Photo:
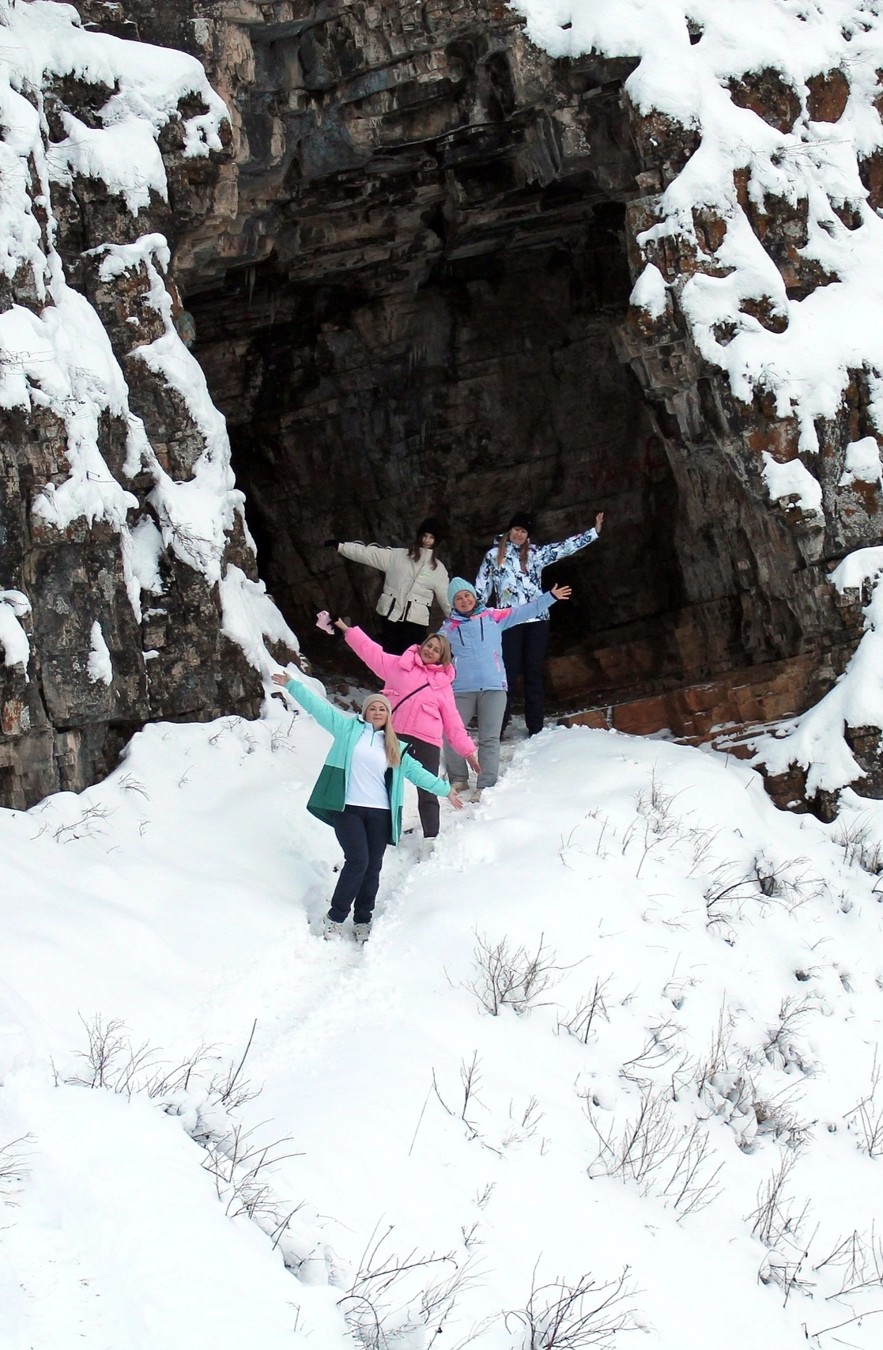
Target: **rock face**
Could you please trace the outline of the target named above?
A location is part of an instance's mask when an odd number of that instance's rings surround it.
[[[195,120],[213,120],[199,92],[205,78],[194,62],[192,87],[170,101],[148,133],[142,178],[166,183],[167,191],[145,190],[136,203],[123,182],[129,166],[105,148],[136,77],[98,50],[93,67],[108,74],[87,81],[74,72],[90,57],[86,33],[59,29],[57,18],[20,9],[8,16],[13,47],[45,60],[36,83],[31,65],[24,80],[14,68],[3,94],[4,237],[11,262],[0,283],[0,708],[0,805],[22,807],[57,789],[79,790],[110,770],[131,733],[150,719],[203,719],[234,710],[253,715],[259,705],[261,683],[240,649],[223,631],[220,577],[232,565],[253,579],[256,567],[220,438],[194,400],[201,375],[174,333],[175,287],[168,277],[165,239],[178,223],[209,214],[219,165],[228,157],[229,128],[215,99],[218,133],[203,155],[188,151]],[[93,164],[106,157],[105,177],[76,162],[77,138],[91,135]],[[208,532],[195,525],[191,507],[211,500],[217,519]],[[56,60],[54,44],[60,32],[66,50]]]
[[[551,60],[527,41],[517,14],[489,0],[386,6],[352,2],[202,6],[211,21],[198,52],[233,111],[239,203],[209,257],[206,230],[186,231],[175,262],[197,329],[196,351],[230,427],[238,481],[245,487],[265,577],[288,618],[303,627],[319,600],[364,616],[376,593],[371,576],[320,549],[325,536],[403,542],[429,509],[450,522],[443,556],[468,576],[513,509],[533,509],[540,537],[559,538],[587,524],[600,506],[608,511],[604,544],[557,568],[577,589],[573,604],[556,612],[551,674],[559,704],[617,702],[812,653],[793,665],[792,708],[804,707],[831,682],[857,639],[856,610],[841,606],[825,577],[831,560],[881,530],[878,496],[836,492],[846,442],[868,434],[867,395],[858,376],[840,418],[826,428],[820,475],[827,485],[824,518],[771,499],[760,471],[763,450],[784,461],[795,455],[794,428],[766,400],[737,404],[721,371],[704,362],[674,306],[656,318],[628,302],[633,282],[650,260],[667,280],[714,268],[723,222],[696,218],[704,252],[673,238],[638,248],[638,235],[654,223],[659,196],[697,149],[698,133],[660,115],[639,115],[622,90],[632,60]],[[755,226],[794,294],[823,282],[816,265],[801,256],[800,209],[782,199],[754,210]],[[771,73],[733,89],[733,98],[779,121],[800,111]],[[834,74],[811,87],[812,115],[833,117],[844,94]],[[760,298],[756,316],[773,330],[780,317]]]
[[[560,538],[586,527],[602,505],[613,523],[605,549],[591,550],[561,570],[578,590],[572,609],[555,616],[559,648],[582,651],[581,667],[559,666],[562,697],[638,685],[639,672],[607,674],[591,653],[597,635],[617,628],[616,648],[637,642],[660,668],[679,663],[668,622],[679,584],[673,550],[673,479],[635,379],[615,353],[610,336],[625,312],[631,283],[623,243],[624,212],[636,167],[621,101],[621,82],[631,63],[587,60],[561,74],[524,40],[517,16],[495,4],[435,4],[418,7],[254,5],[237,22],[217,22],[205,60],[234,111],[240,169],[237,219],[216,239],[210,260],[201,231],[181,238],[174,265],[196,323],[198,356],[230,429],[238,481],[245,487],[264,575],[287,617],[306,633],[319,601],[366,617],[376,595],[375,577],[321,549],[327,537],[406,542],[428,511],[448,519],[442,555],[452,568],[473,575],[484,550],[515,509],[532,509],[544,537]]]
[[[604,541],[546,575],[574,584],[575,601],[555,610],[550,677],[559,708],[632,703],[641,710],[623,722],[653,731],[703,702],[677,693],[710,682],[715,719],[744,722],[746,706],[801,711],[830,686],[861,634],[860,606],[839,600],[827,572],[846,551],[880,538],[883,510],[875,485],[844,475],[845,446],[875,435],[866,376],[855,372],[838,415],[821,424],[812,470],[821,486],[821,509],[808,510],[797,494],[771,494],[767,462],[787,466],[797,457],[797,424],[761,391],[739,401],[721,368],[702,356],[677,298],[685,277],[727,275],[718,256],[728,225],[713,209],[695,209],[689,232],[657,231],[662,195],[698,149],[696,129],[631,104],[623,85],[638,59],[552,59],[529,43],[518,15],[495,0],[437,0],[393,6],[356,0],[81,0],[83,22],[128,38],[173,46],[197,56],[231,112],[231,151],[191,164],[180,153],[188,106],[161,133],[171,192],[136,223],[169,236],[174,276],[214,402],[225,414],[262,573],[286,618],[307,637],[319,603],[366,619],[378,579],[320,546],[327,537],[407,543],[418,520],[431,511],[449,523],[441,557],[467,576],[514,509],[534,512],[537,538],[564,538],[607,509]],[[249,705],[241,658],[222,646],[210,586],[177,565],[166,589],[176,614],[117,618],[114,638],[135,664],[117,709],[64,711],[122,737],[142,718]],[[132,347],[150,341],[154,320],[142,302],[151,277],[137,270],[106,286],[88,250],[132,237],[130,223],[114,224],[112,204],[82,185],[53,199],[67,275],[103,316],[155,454],[175,480],[188,477],[203,444],[180,400],[156,382]],[[741,170],[734,189],[789,298],[803,297],[832,279],[807,250],[807,202],[761,191]],[[801,116],[835,122],[849,94],[843,71],[829,70],[797,91],[774,71],[750,72],[729,83],[732,102],[782,129]],[[55,572],[119,598],[123,579],[113,572],[113,544],[86,530],[86,554],[54,561]],[[724,345],[745,321],[777,334],[788,323],[780,302],[766,294],[749,297],[715,336]],[[34,440],[33,484],[44,483],[60,460],[58,429],[33,417],[19,433]],[[83,117],[100,114],[102,90],[65,88],[53,94]],[[141,649],[175,650],[148,696]],[[121,429],[107,419],[108,464],[122,464]],[[882,174],[871,156],[862,168],[872,199]],[[235,529],[226,544],[247,573],[247,551]],[[204,673],[220,662],[227,685],[213,692]],[[151,487],[136,476],[125,485],[145,503]],[[729,672],[738,672],[739,697],[726,698]],[[652,296],[641,290],[652,270],[659,284]],[[9,557],[28,552],[17,535]]]

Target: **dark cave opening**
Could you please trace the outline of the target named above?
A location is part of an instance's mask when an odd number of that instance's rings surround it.
[[[229,274],[223,289],[191,299],[200,340],[195,350],[206,372],[213,397],[228,419],[236,477],[247,496],[247,518],[258,549],[259,571],[310,656],[323,666],[329,651],[313,628],[315,610],[327,605],[369,626],[381,577],[322,546],[328,537],[406,544],[421,517],[437,514],[449,527],[439,553],[451,573],[474,577],[484,552],[515,509],[533,512],[537,540],[558,540],[589,527],[598,509],[607,512],[603,541],[547,570],[545,581],[572,583],[575,599],[555,610],[549,665],[551,700],[561,708],[622,698],[680,678],[671,628],[681,589],[673,535],[677,496],[668,460],[634,376],[614,353],[613,333],[625,314],[630,283],[622,241],[622,206],[609,200],[600,209],[583,206],[579,224],[551,242],[440,257],[417,285],[397,285],[381,274],[294,281],[275,262]],[[574,194],[556,188],[556,207]]]

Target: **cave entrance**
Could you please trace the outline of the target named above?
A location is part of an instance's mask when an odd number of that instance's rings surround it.
[[[322,547],[327,537],[407,544],[419,520],[432,513],[448,523],[440,554],[451,572],[473,578],[485,550],[516,509],[532,511],[538,540],[556,540],[589,527],[599,509],[607,511],[604,541],[548,570],[546,582],[567,581],[574,586],[574,601],[556,608],[549,663],[550,702],[560,710],[625,699],[681,681],[680,657],[672,628],[681,588],[673,535],[677,499],[669,463],[633,374],[615,355],[613,333],[624,317],[631,285],[624,252],[621,204],[595,203],[565,237],[526,247],[486,248],[439,260],[414,284],[377,271],[312,281],[285,277],[276,263],[227,275],[223,291],[190,299],[201,340],[195,350],[206,371],[213,397],[227,416],[237,479],[247,496],[247,513],[268,588],[314,660],[327,667],[328,649],[313,631],[314,611],[326,604],[369,625],[380,577]]]

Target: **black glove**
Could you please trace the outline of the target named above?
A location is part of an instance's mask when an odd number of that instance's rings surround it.
[[[340,541],[336,539],[326,539],[323,546],[327,548],[332,548],[336,549],[339,545]]]

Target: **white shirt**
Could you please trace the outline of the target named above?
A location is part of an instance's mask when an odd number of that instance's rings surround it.
[[[390,810],[390,802],[385,780],[387,763],[384,728],[376,730],[368,723],[353,750],[345,800],[345,804]]]

